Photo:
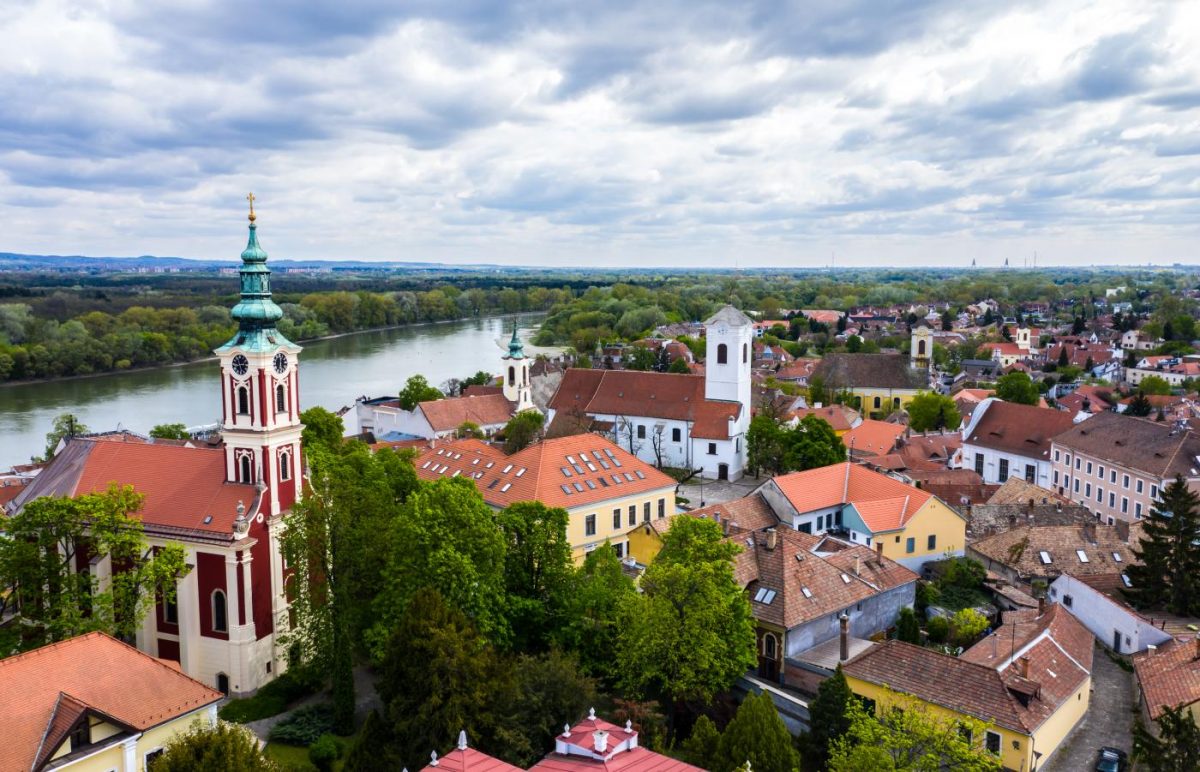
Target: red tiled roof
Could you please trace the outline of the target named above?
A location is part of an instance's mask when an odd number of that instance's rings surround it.
[[[11,504],[9,508],[19,508],[32,499],[47,495],[71,497],[106,490],[111,483],[131,485],[145,497],[142,509],[136,515],[147,527],[160,526],[231,535],[239,501],[245,505],[248,518],[255,514],[259,495],[255,485],[226,482],[225,450],[218,448],[102,441],[74,437]]]
[[[856,453],[863,454],[881,455],[891,452],[895,447],[897,442],[907,431],[908,426],[871,419],[866,419],[842,436],[842,442]]]
[[[790,412],[786,418],[800,420],[811,415],[826,421],[834,431],[848,431],[854,426],[862,421],[860,414],[851,407],[840,405],[830,405],[817,408],[801,408]]]
[[[797,510],[802,513],[846,503],[853,504],[867,526],[875,533],[899,529],[932,497],[929,493],[864,467],[848,462],[776,477],[772,481]]]
[[[713,519],[729,523],[741,530],[753,531],[779,524],[779,520],[765,499],[759,493],[745,497],[692,510],[689,514],[695,517]]]
[[[972,420],[976,422],[965,441],[971,444],[1041,460],[1049,460],[1051,439],[1073,427],[1073,415],[1067,412],[993,399],[978,407]]]
[[[1136,675],[1151,719],[1157,719],[1168,708],[1191,705],[1200,700],[1200,640],[1196,638],[1172,640],[1159,647],[1157,651],[1151,650],[1134,655],[1133,662]]]
[[[503,387],[496,385],[483,385],[473,384],[463,389],[462,394],[463,397],[474,397],[494,395],[503,393]]]
[[[508,457],[497,447],[472,439],[441,443],[422,452],[415,462],[418,477],[428,480],[461,475],[474,481],[485,501],[492,506],[503,507],[518,501],[538,501],[550,506],[570,509],[612,499],[675,487],[675,480],[599,435],[583,434],[543,440]]]
[[[91,710],[132,731],[146,730],[223,699],[221,694],[158,660],[98,631],[0,660],[0,716],[4,716],[5,743],[0,743],[0,768],[11,770],[35,770],[63,744],[75,720],[81,714]]]
[[[467,396],[420,402],[416,408],[423,414],[433,430],[438,432],[454,430],[464,422],[470,422],[483,426],[505,424],[513,415],[514,404],[508,400],[500,393],[481,396]]]
[[[424,767],[421,772],[522,772],[520,768],[470,747],[462,748],[457,747],[444,756],[438,756],[436,767],[431,764]]]
[[[700,768],[649,750],[637,744],[637,732],[620,727],[598,718],[590,716],[556,738],[556,750],[532,767],[528,772],[704,772]],[[594,734],[597,730],[608,733],[606,751],[595,750]]]

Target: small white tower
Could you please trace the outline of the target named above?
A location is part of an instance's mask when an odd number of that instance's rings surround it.
[[[930,364],[933,350],[933,333],[927,326],[921,325],[911,332],[910,361],[911,366],[921,368],[928,368]]]
[[[1028,350],[1032,350],[1031,341],[1031,330],[1027,327],[1018,327],[1016,331],[1016,335],[1014,339],[1015,344],[1020,348]]]
[[[751,363],[753,339],[753,322],[744,314],[730,305],[726,305],[705,322],[706,349],[705,372],[705,399],[740,402],[743,408],[738,423],[740,431],[748,428],[752,401]]]
[[[502,358],[503,366],[503,393],[506,399],[516,404],[515,412],[521,412],[532,409],[536,409],[531,397],[530,368],[530,362],[524,353],[522,344],[517,334],[517,328],[514,320],[514,327],[507,354]]]

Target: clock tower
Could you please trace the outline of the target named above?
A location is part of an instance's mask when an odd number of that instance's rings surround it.
[[[298,358],[301,348],[284,337],[275,327],[284,312],[271,298],[270,271],[266,266],[267,254],[258,243],[252,193],[250,196],[248,247],[241,253],[240,300],[230,313],[239,326],[233,338],[215,351],[221,364],[222,426],[227,481],[259,485],[264,499],[258,511],[273,519],[289,509],[298,497],[301,472],[301,425],[299,403]]]

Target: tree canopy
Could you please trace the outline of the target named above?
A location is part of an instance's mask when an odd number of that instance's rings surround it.
[[[162,754],[153,761],[153,772],[193,772],[200,769],[209,772],[281,772],[278,766],[261,750],[257,739],[249,729],[236,724],[220,722],[213,726],[204,726],[198,723],[187,732],[176,736],[167,743]]]
[[[915,431],[924,431],[945,429],[954,430],[958,428],[961,422],[961,416],[954,402],[950,397],[932,392],[922,392],[912,399],[907,407],[910,428]]]
[[[155,425],[150,431],[149,436],[153,438],[160,439],[188,440],[190,436],[184,423],[170,423]]]
[[[847,453],[845,445],[827,421],[814,415],[805,416],[795,427],[786,427],[768,413],[761,413],[752,419],[747,435],[748,464],[753,472],[762,470],[774,475],[794,471],[811,469],[845,461]]]
[[[996,384],[996,396],[1004,401],[1022,404],[1037,405],[1040,400],[1040,394],[1037,387],[1028,374],[1020,370],[1016,370],[1000,377]]]
[[[505,452],[510,454],[520,451],[534,442],[540,434],[545,422],[545,416],[537,410],[524,410],[511,418],[507,423],[503,431],[505,444]]]
[[[1139,608],[1165,608],[1174,613],[1186,615],[1200,613],[1200,504],[1200,497],[1189,489],[1187,482],[1180,476],[1161,491],[1161,499],[1142,522],[1143,526],[1138,546],[1132,549],[1138,560],[1129,564],[1124,571],[1132,586],[1122,590],[1130,601]]]
[[[53,458],[57,451],[57,447],[62,440],[90,432],[89,428],[81,422],[74,414],[66,413],[57,416],[54,420],[51,431],[46,434],[46,446],[44,454],[41,460],[48,461]]]
[[[398,396],[399,405],[405,410],[412,411],[420,402],[440,400],[445,396],[439,389],[428,384],[427,379],[422,375],[418,374],[409,377]]]
[[[733,719],[721,735],[713,765],[712,772],[732,772],[745,766],[749,761],[751,769],[760,772],[797,772],[800,768],[800,758],[791,736],[776,709],[770,693],[764,692],[757,695],[749,694],[740,705]]]
[[[1188,711],[1181,707],[1168,708],[1155,722],[1155,732],[1150,732],[1139,715],[1135,722],[1133,733],[1133,758],[1150,769],[1159,772],[1190,772],[1200,768],[1200,728]]]

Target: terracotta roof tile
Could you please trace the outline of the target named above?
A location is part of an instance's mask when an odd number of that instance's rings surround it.
[[[1018,526],[972,542],[970,549],[997,563],[1005,565],[1028,577],[1055,577],[1063,573],[1079,576],[1099,574],[1120,574],[1127,565],[1137,560],[1131,549],[1132,544],[1122,539],[1117,527],[1092,522],[1081,525]],[[1080,550],[1088,558],[1086,563],[1077,555]],[[1043,558],[1043,553],[1051,560],[1048,564]],[[1119,561],[1114,558],[1114,554],[1121,556]]]
[[[847,462],[776,477],[771,481],[800,513],[842,504],[852,503],[870,529],[876,533],[900,528],[932,497],[929,493],[864,467]]]
[[[417,408],[425,417],[434,431],[452,431],[465,422],[471,422],[482,426],[504,424],[513,416],[514,405],[501,394],[494,393],[481,396],[467,396],[428,401],[419,403]]]
[[[908,426],[870,419],[866,419],[842,436],[843,443],[857,454],[882,455],[891,452],[907,431]]]
[[[813,375],[821,377],[830,388],[887,388],[907,390],[929,389],[928,373],[910,367],[908,357],[900,354],[848,354],[839,353],[825,355]]]
[[[1156,651],[1150,650],[1133,656],[1134,669],[1151,719],[1157,719],[1166,709],[1200,702],[1200,638],[1176,639],[1163,645]]]
[[[1198,476],[1191,471],[1197,464],[1194,458],[1200,454],[1200,437],[1189,431],[1177,432],[1171,424],[1127,416],[1112,412],[1104,412],[1093,416],[1054,438],[1055,445],[1087,454],[1095,458],[1116,463],[1164,479],[1180,474],[1186,478]]]
[[[88,709],[95,710],[136,731],[143,731],[220,700],[223,695],[161,662],[103,633],[91,633],[0,660],[0,714],[5,720],[5,742],[0,745],[0,769],[32,769],[41,747],[48,748],[50,755],[61,745],[72,722],[66,720]]]
[[[1008,452],[1027,457],[1048,461],[1050,457],[1051,439],[1073,427],[1073,415],[1067,412],[991,399],[982,404],[974,413],[969,435],[965,442],[983,447]]]

